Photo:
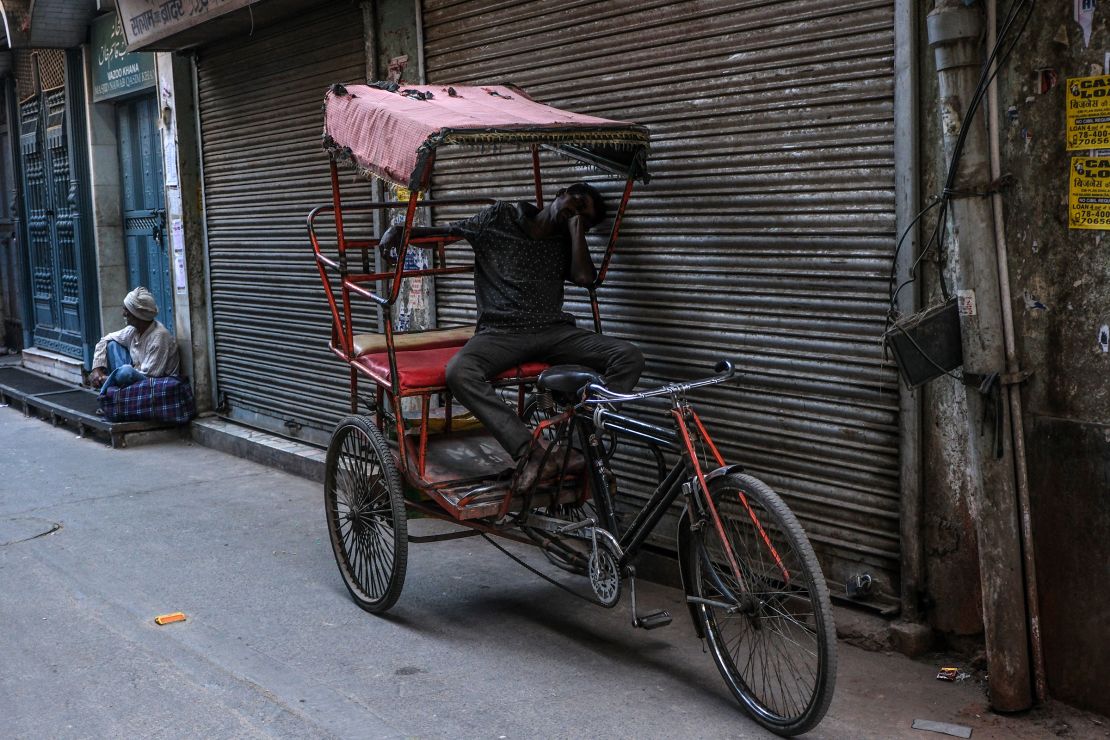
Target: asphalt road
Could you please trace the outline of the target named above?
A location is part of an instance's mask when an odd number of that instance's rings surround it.
[[[319,485],[183,441],[118,450],[9,409],[0,409],[0,738],[277,738],[770,737],[740,711],[689,626],[677,591],[644,583],[640,594],[645,605],[677,614],[672,626],[651,632],[631,629],[626,601],[611,611],[588,605],[538,579],[477,538],[413,546],[404,592],[389,616],[375,618],[354,607],[342,584],[327,542]],[[975,726],[975,738],[1052,736],[1044,718],[1007,719],[987,714],[980,687],[935,682],[933,665],[841,645],[837,694],[827,719],[810,737],[841,738],[943,737],[909,728],[915,717]],[[152,618],[174,610],[186,613],[188,621],[159,627]],[[417,521],[415,532],[437,525]]]

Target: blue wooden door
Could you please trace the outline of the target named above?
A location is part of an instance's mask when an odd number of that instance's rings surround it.
[[[20,103],[20,148],[24,190],[29,267],[31,282],[32,339],[35,346],[79,358],[84,355],[80,265],[76,230],[78,221],[77,186],[71,176],[66,118],[67,112],[65,87],[42,90],[40,76],[35,74],[35,95]]]
[[[129,287],[145,286],[155,295],[160,311],[158,318],[170,332],[174,332],[173,305],[173,288],[170,269],[171,261],[166,235],[166,214],[164,204],[162,147],[158,123],[158,108],[156,96],[148,95],[121,102],[116,107],[121,179],[121,204],[123,219]]]

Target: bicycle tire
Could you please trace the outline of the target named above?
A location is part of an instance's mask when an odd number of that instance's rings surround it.
[[[747,587],[748,599],[740,595],[746,591],[738,587],[715,525],[708,520],[686,540],[683,555],[694,578],[686,586],[688,594],[722,606],[699,602],[692,605],[715,662],[731,693],[754,720],[776,734],[792,737],[814,728],[826,714],[836,685],[836,636],[828,588],[810,543],[794,514],[776,493],[760,480],[746,474],[732,474],[713,479],[709,489]],[[733,610],[722,608],[725,603],[733,605]]]
[[[352,416],[342,420],[334,431],[327,451],[325,477],[325,511],[332,549],[346,588],[357,605],[368,612],[381,613],[393,606],[401,593],[407,569],[408,539],[406,510],[400,478],[392,453],[380,431],[366,417]]]

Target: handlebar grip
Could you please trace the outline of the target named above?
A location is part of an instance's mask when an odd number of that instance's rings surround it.
[[[728,360],[720,360],[715,366],[714,371],[719,374],[724,374],[726,373],[730,376],[734,374],[734,367],[732,362]]]

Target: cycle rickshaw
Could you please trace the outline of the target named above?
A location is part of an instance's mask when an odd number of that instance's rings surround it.
[[[454,237],[410,238],[418,210],[447,206],[490,204],[491,200],[426,200],[438,151],[452,145],[530,151],[536,203],[542,207],[541,151],[547,150],[625,181],[595,282],[588,291],[594,329],[602,331],[598,292],[605,281],[635,181],[647,181],[648,132],[644,127],[563,111],[537,103],[516,87],[376,84],[331,87],[326,96],[324,145],[331,158],[332,203],[312,210],[307,225],[331,316],[330,349],[349,366],[350,413],[334,430],[326,460],[325,509],[332,548],[345,585],[356,604],[368,612],[384,612],[397,602],[406,576],[408,544],[481,534],[536,545],[553,565],[586,578],[597,605],[614,607],[629,584],[633,626],[652,629],[671,623],[667,612],[639,613],[635,599],[635,561],[646,539],[675,502],[685,504],[678,526],[679,569],[695,633],[706,643],[731,693],[756,721],[780,735],[800,734],[816,725],[828,709],[835,681],[835,634],[828,591],[810,543],[788,506],[766,485],[725,460],[687,396],[698,388],[730,380],[735,369],[723,361],[713,376],[628,394],[613,393],[587,368],[526,363],[493,378],[547,446],[547,455],[563,455],[561,473],[522,488],[514,483],[511,462],[483,428],[464,428],[456,421],[445,377],[445,364],[473,333],[474,326],[441,327],[423,331],[396,331],[393,316],[406,281],[469,274],[475,267],[452,256]],[[609,463],[617,444],[628,446],[658,472],[658,487],[639,511],[621,516],[614,503],[619,483]],[[404,210],[403,237],[394,262],[382,262],[377,239],[352,227],[358,217],[399,207]],[[373,199],[353,205],[344,201],[338,167],[351,164],[366,180],[376,177],[398,186],[404,200]],[[668,424],[625,412],[623,404],[652,398],[669,399]],[[456,523],[457,531],[420,537],[407,533],[409,513]],[[412,267],[408,251],[424,249],[426,266]],[[572,450],[585,457],[585,468],[569,466]],[[373,307],[379,315],[368,320],[359,305]],[[361,379],[369,380],[373,392],[360,394]]]

